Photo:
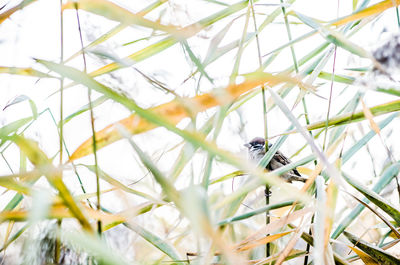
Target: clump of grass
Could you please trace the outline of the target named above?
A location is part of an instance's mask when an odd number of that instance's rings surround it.
[[[15,264],[279,264],[356,264],[361,260],[367,264],[397,264],[399,253],[395,247],[399,239],[400,211],[398,204],[400,189],[398,178],[400,167],[394,132],[398,131],[399,91],[397,85],[399,34],[372,52],[357,36],[397,10],[397,1],[382,1],[372,5],[367,1],[353,1],[353,11],[332,21],[323,21],[299,10],[300,1],[292,0],[271,4],[264,1],[240,1],[232,5],[221,1],[199,1],[205,11],[200,15],[191,11],[193,1],[181,6],[172,1],[156,0],[146,6],[128,8],[106,0],[61,2],[55,13],[60,14],[60,58],[37,58],[28,66],[5,65],[0,67],[1,78],[15,74],[14,81],[32,80],[29,93],[19,95],[6,103],[3,110],[9,122],[0,128],[0,152],[5,165],[0,178],[2,206],[0,213],[3,252],[8,263],[7,249],[19,247],[15,242],[25,239]],[[258,166],[249,162],[239,147],[251,137],[260,135],[274,143]],[[12,28],[10,21],[22,17],[42,1],[25,1],[12,8],[5,6],[0,16],[1,27]],[[264,167],[278,149],[290,155],[294,163],[266,173]],[[278,176],[296,167],[308,180],[305,184],[287,184]],[[393,82],[393,87],[384,88],[364,78],[382,74]],[[71,25],[76,25],[77,39],[65,40]],[[74,40],[79,48],[70,55],[65,52]],[[18,117],[10,111],[19,107],[24,110],[25,116]],[[93,36],[94,27],[102,33],[89,42],[85,36]],[[46,91],[43,102],[35,99],[40,90]],[[272,197],[265,200],[264,188],[272,189]],[[50,196],[38,201],[37,194],[47,194],[50,189]],[[355,65],[342,63],[351,57]],[[65,229],[66,223],[73,224],[73,229]]]

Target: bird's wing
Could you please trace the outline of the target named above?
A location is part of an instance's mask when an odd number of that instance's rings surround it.
[[[283,165],[287,165],[291,163],[292,163],[290,159],[289,159],[285,156],[279,151],[277,151],[274,157],[279,163]],[[299,172],[298,172],[296,168],[295,168],[291,170],[293,171],[292,172],[296,175],[301,176]]]

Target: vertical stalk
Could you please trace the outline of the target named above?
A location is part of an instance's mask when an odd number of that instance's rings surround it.
[[[284,6],[283,5],[283,0],[280,0],[280,1],[282,5],[282,11],[287,32],[289,41],[293,40],[292,39],[290,28],[287,16],[286,15],[286,10]],[[299,73],[298,64],[296,56],[293,45],[290,45],[290,48],[292,56],[294,67],[296,74],[298,74]],[[302,97],[302,102],[306,124],[309,125],[310,123],[308,113],[307,105],[305,99],[305,97]],[[308,255],[306,255],[304,259],[304,265],[308,265]],[[307,254],[310,250],[310,244],[307,243],[306,250]],[[314,215],[311,220],[311,224],[313,224],[314,220]],[[317,164],[316,160],[314,160],[314,164],[316,165]],[[311,236],[311,229],[310,227],[309,233]],[[312,133],[310,130],[310,134],[312,137]]]
[[[64,121],[63,114],[63,105],[64,79],[61,75],[60,82],[60,114],[59,137],[59,163],[61,167],[63,160],[63,119]],[[58,264],[60,257],[61,242],[60,241],[61,227],[62,221],[60,218],[57,222],[57,231],[55,241],[54,264]],[[62,0],[60,0],[60,64],[63,64],[64,58],[64,43],[63,32],[64,34],[63,25],[64,27],[63,18],[63,10],[62,6],[63,4]],[[62,177],[62,170],[61,175]]]
[[[264,128],[265,148],[265,152],[269,151],[268,150],[268,132],[267,111],[265,93],[265,87],[263,84],[261,88],[262,93],[263,115]],[[254,24],[254,28],[256,35],[255,34],[256,40],[258,57],[259,67],[261,70],[262,66],[262,62],[261,58],[262,58],[260,47],[260,43],[258,34],[258,30],[255,15],[253,0],[250,1],[252,14]],[[266,183],[265,190],[266,205],[267,207],[270,203],[270,186]],[[266,243],[266,257],[269,257],[271,254],[270,243]],[[270,222],[270,213],[268,209],[266,212],[266,224],[267,226]]]
[[[96,140],[94,120],[94,115],[91,97],[91,93],[92,91],[90,87],[88,87],[88,97],[90,113],[90,117],[92,134],[93,150],[95,166],[96,184],[97,210],[99,211],[101,210],[100,191],[100,185],[98,165]],[[80,38],[81,50],[83,60],[84,68],[84,72],[87,73],[87,68],[86,59],[83,42],[81,27],[80,21],[79,17],[78,4],[77,2],[74,3],[75,7],[78,25],[78,29]],[[102,231],[102,227],[101,222],[102,221],[98,220],[97,225],[98,234],[101,235]]]

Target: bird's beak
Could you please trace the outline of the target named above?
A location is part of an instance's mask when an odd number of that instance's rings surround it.
[[[251,145],[248,143],[244,144],[245,147],[250,148]]]

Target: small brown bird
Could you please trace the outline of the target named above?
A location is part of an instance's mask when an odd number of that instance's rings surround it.
[[[259,162],[265,154],[265,139],[260,137],[256,137],[248,143],[243,145],[248,148],[250,159],[256,162]],[[279,151],[277,151],[266,168],[269,170],[274,170],[283,166],[291,163],[291,161]],[[301,176],[295,167],[294,169],[291,170],[282,174],[281,177],[288,182],[297,181],[305,182],[307,179]],[[271,148],[273,144],[268,144],[269,148]]]

